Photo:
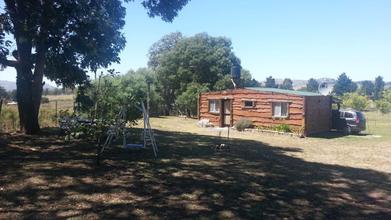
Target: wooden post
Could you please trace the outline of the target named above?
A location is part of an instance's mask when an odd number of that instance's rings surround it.
[[[55,100],[55,116],[57,122],[58,120],[58,100]]]

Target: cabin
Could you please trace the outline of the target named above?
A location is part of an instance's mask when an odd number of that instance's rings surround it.
[[[236,89],[212,92],[204,92],[199,95],[198,106],[198,120],[206,119],[216,126],[222,127],[227,126],[234,126],[236,122],[242,118],[250,119],[255,126],[264,127],[273,127],[282,124],[286,124],[293,130],[299,131],[305,135],[309,135],[331,130],[332,116],[332,97],[321,95],[317,93],[269,88],[250,87],[248,88],[240,88]]]

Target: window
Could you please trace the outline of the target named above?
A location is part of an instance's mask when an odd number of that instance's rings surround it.
[[[219,113],[220,111],[220,100],[209,100],[209,112],[214,113]]]
[[[273,112],[273,117],[288,117],[288,104],[290,103],[284,102],[275,102],[272,104]]]
[[[247,100],[245,100],[243,104],[244,104],[244,108],[254,108],[255,106],[255,101]]]
[[[345,118],[354,118],[354,115],[353,114],[349,112],[345,112],[344,117]]]

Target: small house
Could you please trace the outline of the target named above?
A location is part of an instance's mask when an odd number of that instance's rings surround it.
[[[233,126],[240,118],[245,118],[252,121],[254,126],[265,127],[272,127],[284,124],[288,125],[293,130],[300,131],[305,135],[309,135],[330,130],[332,121],[332,96],[324,96],[317,93],[269,88],[249,87],[251,88],[238,88],[238,89],[201,93],[199,97],[198,114],[199,120],[206,119],[216,126],[222,127],[227,126]]]

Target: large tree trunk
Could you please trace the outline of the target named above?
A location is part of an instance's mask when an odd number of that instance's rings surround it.
[[[33,87],[32,74],[31,69],[25,68],[17,68],[17,98],[19,114],[20,125],[20,129],[27,134],[37,134],[40,130],[38,118],[39,111],[34,106],[34,101],[33,97],[37,95],[33,91]]]

